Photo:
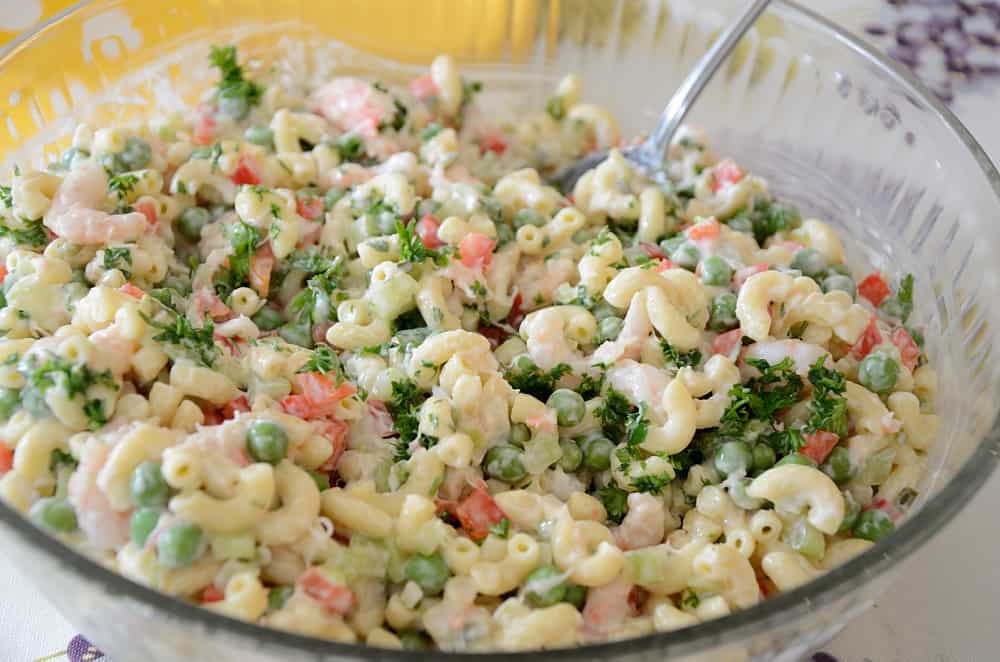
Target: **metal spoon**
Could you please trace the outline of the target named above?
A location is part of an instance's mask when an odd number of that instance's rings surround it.
[[[769,4],[771,0],[752,0],[737,21],[725,30],[700,60],[672,96],[662,113],[656,127],[646,140],[636,146],[623,150],[623,157],[657,182],[666,183],[664,167],[672,138],[701,92],[747,31]],[[594,168],[606,158],[607,152],[595,152],[581,158],[555,173],[550,180],[553,185],[565,192],[571,192],[576,182],[585,172]]]

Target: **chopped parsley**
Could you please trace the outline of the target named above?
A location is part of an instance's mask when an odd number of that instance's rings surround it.
[[[823,430],[833,433],[842,438],[847,435],[847,402],[845,397],[846,383],[844,375],[836,370],[825,368],[824,363],[825,357],[821,357],[810,369],[808,373],[808,378],[813,387],[812,400],[810,404],[810,415],[806,427],[811,432]]]
[[[363,151],[363,145],[361,139],[356,134],[349,133],[341,137],[336,144],[336,148],[342,161],[349,162],[358,161],[362,155]]]
[[[37,418],[47,416],[49,412],[45,400],[45,394],[52,387],[59,387],[68,399],[72,400],[78,396],[85,396],[88,389],[96,385],[103,385],[117,390],[118,386],[110,371],[96,372],[87,365],[72,363],[63,357],[51,354],[40,363],[37,356],[31,356],[19,366],[19,372],[26,377],[26,385],[21,392],[21,402],[28,411]],[[83,409],[93,430],[107,422],[101,401],[94,399],[84,400]]]
[[[411,219],[407,224],[397,218],[395,224],[398,239],[400,258],[403,262],[421,263],[429,259],[442,266],[446,264],[448,259],[446,253],[426,248],[421,239],[415,232],[416,221]]]
[[[422,142],[427,142],[431,140],[440,133],[443,129],[442,125],[435,123],[430,123],[419,132],[419,137]]]
[[[488,532],[500,538],[508,539],[510,528],[510,520],[504,516],[500,521],[490,526]]]
[[[602,503],[607,513],[608,520],[616,525],[621,523],[628,511],[627,501],[628,493],[624,490],[612,485],[597,489],[594,494]]]
[[[229,228],[229,238],[233,251],[228,258],[228,267],[220,270],[216,275],[215,289],[218,295],[223,298],[246,283],[250,272],[250,258],[255,254],[257,247],[263,242],[263,236],[259,230],[243,221],[238,221]]]
[[[4,207],[9,209],[13,207],[11,187],[7,186],[0,186],[0,204],[3,204]]]
[[[211,66],[217,68],[221,74],[217,93],[220,100],[230,100],[246,109],[241,113],[234,113],[240,118],[251,108],[259,104],[264,91],[263,87],[245,78],[242,67],[238,63],[237,50],[234,44],[221,47],[215,46],[211,48],[209,59]]]
[[[762,374],[752,378],[745,384],[736,384],[729,390],[730,404],[723,414],[720,429],[723,434],[740,435],[751,420],[772,421],[778,411],[792,406],[798,401],[803,385],[802,378],[795,372],[791,358],[787,358],[773,365],[762,359],[747,359],[746,363],[757,369]]]
[[[772,448],[779,457],[791,454],[796,452],[806,445],[806,440],[801,431],[793,428],[785,430],[772,432],[761,437],[762,441]]]
[[[691,350],[687,352],[680,352],[674,348],[665,340],[661,340],[661,349],[666,363],[674,365],[678,367],[697,367],[700,363],[702,359],[702,355],[700,351],[696,349]]]
[[[125,247],[108,247],[103,250],[103,268],[107,271],[118,269],[128,278],[131,276],[132,257],[130,249]]]
[[[597,378],[585,373],[577,390],[584,400],[589,400],[600,395],[602,389],[606,378],[606,373],[602,370]]]
[[[0,225],[0,237],[9,238],[19,245],[36,246],[43,246],[48,243],[48,234],[41,220],[30,220],[22,219],[25,228],[13,228]]]
[[[660,494],[664,488],[672,482],[673,476],[667,473],[655,475],[644,475],[633,479],[631,487],[639,492],[645,492],[655,494]]]
[[[132,193],[139,181],[139,176],[129,173],[114,175],[109,174],[108,190],[118,198],[119,202],[119,210],[124,211],[128,207],[125,203],[128,195]]]
[[[339,358],[330,346],[322,345],[315,349],[309,359],[297,372],[301,373],[318,372],[324,374],[331,372],[335,372],[338,377],[338,381],[343,381],[343,369]]]
[[[201,327],[195,327],[184,315],[171,311],[173,318],[171,322],[159,322],[143,315],[146,322],[155,328],[160,329],[161,333],[153,337],[153,340],[171,345],[179,348],[206,367],[212,367],[219,353],[213,338],[214,326],[210,318],[206,317]]]
[[[395,450],[394,461],[403,461],[410,457],[409,446],[419,435],[419,409],[428,396],[413,382],[409,380],[400,380],[392,383],[392,393],[391,398],[386,405],[393,419],[395,429],[399,436]]]
[[[596,417],[601,424],[603,432],[613,442],[617,443],[625,438],[626,431],[633,408],[630,402],[618,391],[610,386],[606,392],[602,403],[594,412]]]
[[[549,99],[545,107],[546,112],[556,121],[562,120],[565,116],[565,104],[563,98],[560,96],[556,96]]]
[[[561,362],[549,371],[544,371],[532,362],[528,367],[521,366],[520,370],[510,369],[505,375],[506,380],[510,383],[511,387],[515,389],[544,401],[548,398],[555,389],[555,385],[561,377],[571,372],[571,366]]]
[[[52,474],[57,474],[61,467],[67,467],[74,470],[78,465],[78,461],[70,454],[56,447],[50,454],[49,469]]]

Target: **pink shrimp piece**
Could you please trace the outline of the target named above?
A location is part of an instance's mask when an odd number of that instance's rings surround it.
[[[68,485],[68,497],[75,510],[79,526],[86,536],[91,545],[101,550],[113,550],[127,543],[129,539],[129,511],[121,512],[114,510],[107,497],[97,484],[97,476],[107,461],[110,451],[109,447],[96,441],[92,441],[83,447],[78,468],[71,476]]]
[[[633,585],[623,577],[619,577],[607,585],[589,589],[583,613],[584,630],[590,634],[598,636],[605,636],[617,630],[634,612],[629,602],[629,598]]]
[[[213,318],[218,318],[227,316],[232,314],[232,310],[222,302],[216,294],[211,290],[207,288],[202,288],[194,292],[193,297],[196,312],[199,318],[203,318],[206,312]]]
[[[322,115],[339,129],[345,132],[352,132],[368,138],[373,138],[377,135],[379,125],[393,116],[396,110],[391,96],[376,89],[369,83],[360,79],[351,77],[337,77],[311,94],[308,105]]]
[[[608,383],[634,403],[645,402],[649,404],[652,411],[658,415],[662,412],[660,405],[663,393],[669,384],[669,379],[663,370],[649,364],[640,363],[630,359],[624,359],[607,372]]]
[[[145,215],[139,212],[129,212],[121,214],[111,214],[98,209],[107,194],[108,178],[102,167],[88,162],[76,168],[68,174],[61,184],[43,221],[44,225],[58,236],[80,245],[101,245],[134,241],[145,233],[150,226]]]
[[[647,493],[633,493],[628,496],[628,512],[621,525],[613,531],[619,547],[628,550],[646,547],[657,544],[662,540],[665,532],[665,526],[664,521],[665,515],[662,501]]]
[[[336,168],[322,174],[322,183],[328,188],[332,187],[349,188],[372,179],[375,175],[374,170],[352,163],[347,163],[341,165]]]

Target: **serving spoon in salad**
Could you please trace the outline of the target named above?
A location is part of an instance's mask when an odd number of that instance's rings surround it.
[[[770,3],[770,0],[752,0],[736,21],[721,34],[674,93],[661,114],[657,125],[651,134],[641,143],[622,151],[624,158],[659,183],[666,182],[665,165],[672,138],[702,91],[744,35]],[[606,159],[607,152],[597,151],[587,155],[558,171],[550,178],[550,182],[564,192],[572,191],[578,179]]]

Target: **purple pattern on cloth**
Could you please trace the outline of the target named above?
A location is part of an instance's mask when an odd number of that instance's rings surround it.
[[[1000,80],[1000,0],[885,0],[889,7],[879,21],[866,27],[864,32],[874,43],[894,58],[914,71],[933,92],[946,103],[953,102],[958,87],[976,87],[987,80]]]
[[[66,654],[69,662],[94,662],[98,660],[104,659],[104,654],[81,635],[77,635],[69,642]]]

